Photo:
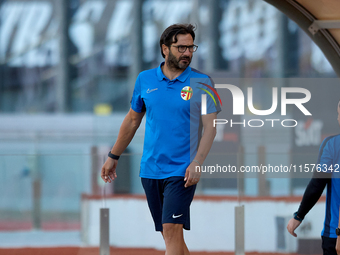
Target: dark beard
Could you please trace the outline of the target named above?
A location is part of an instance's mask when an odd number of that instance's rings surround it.
[[[186,56],[180,57],[177,61],[177,58],[172,54],[171,50],[169,50],[169,54],[167,62],[167,66],[171,69],[183,70],[187,68],[190,64],[191,62],[191,58]],[[180,61],[184,59],[188,61],[188,63],[181,63]]]

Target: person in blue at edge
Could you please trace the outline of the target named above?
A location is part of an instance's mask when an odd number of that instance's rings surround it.
[[[104,181],[109,183],[117,177],[116,170],[119,157],[129,144],[139,126],[144,115],[146,114],[146,122],[143,154],[140,166],[140,175],[143,187],[145,191],[149,208],[155,224],[155,229],[162,233],[165,243],[167,255],[185,255],[190,254],[183,237],[183,229],[190,230],[190,216],[189,208],[193,198],[196,186],[200,178],[201,173],[194,168],[202,165],[212,145],[216,132],[213,122],[220,110],[220,106],[207,96],[207,114],[201,116],[201,95],[205,93],[202,89],[197,89],[202,83],[212,85],[210,78],[189,66],[194,52],[197,50],[198,46],[194,45],[195,33],[195,27],[190,24],[174,24],[165,29],[160,39],[161,53],[165,61],[157,68],[141,72],[136,81],[131,103],[131,107],[122,124],[116,141],[107,158],[101,170],[101,177]],[[190,78],[201,78],[204,82],[191,85]]]
[[[318,171],[314,170],[313,178],[310,181],[303,196],[301,203],[297,212],[295,212],[293,218],[288,222],[287,229],[293,236],[297,237],[295,230],[301,223],[305,216],[316,203],[322,194],[325,187],[327,185],[326,202],[326,208],[324,226],[321,234],[322,236],[322,247],[324,255],[340,255],[340,243],[339,239],[340,233],[339,217],[340,195],[340,135],[326,137],[320,146],[318,159],[316,167],[318,167]],[[337,108],[338,117],[337,119],[340,126],[340,102],[339,100]]]

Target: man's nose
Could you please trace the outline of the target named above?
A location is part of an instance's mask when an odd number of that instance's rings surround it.
[[[189,50],[189,48],[185,48],[187,49],[183,52],[183,56],[184,55],[190,56],[192,54]]]

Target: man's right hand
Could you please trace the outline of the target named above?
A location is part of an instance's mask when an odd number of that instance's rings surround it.
[[[337,255],[340,255],[340,239],[339,241],[340,237],[338,235],[336,243],[336,249]]]
[[[101,173],[101,177],[105,183],[109,182],[110,184],[116,177],[117,179],[116,169],[118,162],[118,160],[113,159],[109,157],[108,157],[102,168]]]
[[[301,222],[293,218],[288,222],[287,228],[288,232],[295,237],[297,237],[297,234],[294,232],[297,227],[301,224]]]

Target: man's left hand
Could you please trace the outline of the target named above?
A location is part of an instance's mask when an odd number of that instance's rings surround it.
[[[340,255],[340,239],[339,241],[340,237],[338,235],[336,243],[336,248],[335,246],[337,254],[338,255]]]
[[[186,181],[185,185],[185,189],[186,188],[193,185],[197,184],[199,182],[201,175],[200,168],[199,164],[195,162],[191,162],[191,163],[186,170],[184,181]],[[197,170],[196,172],[196,168],[200,170],[199,171]]]

